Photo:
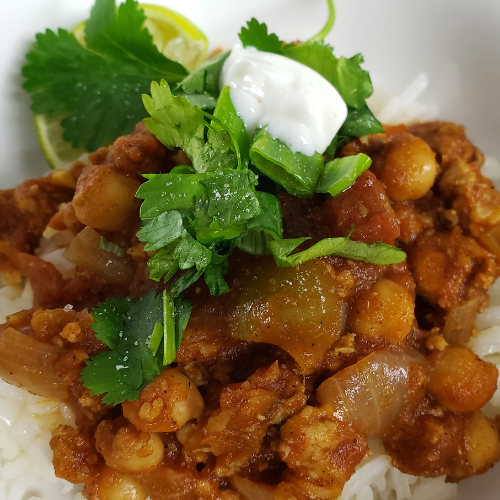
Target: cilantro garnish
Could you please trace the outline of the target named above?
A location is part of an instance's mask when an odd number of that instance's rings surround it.
[[[247,22],[247,27],[242,27],[239,37],[244,47],[252,46],[260,51],[282,54],[282,49],[283,43],[275,33],[268,33],[268,29],[266,24],[260,23],[254,18]]]
[[[337,159],[324,165],[323,156],[318,153],[310,157],[293,153],[284,145],[273,139],[263,129],[255,136],[250,144],[242,131],[241,121],[227,101],[230,93],[223,91],[225,97],[218,102],[213,116],[205,113],[182,97],[173,96],[167,83],[152,83],[152,95],[144,97],[145,104],[152,117],[144,122],[167,147],[183,147],[193,161],[193,167],[180,167],[167,174],[145,175],[147,180],[138,190],[137,197],[143,199],[140,214],[144,224],[136,236],[145,243],[145,250],[158,252],[148,262],[151,279],[169,281],[179,269],[188,272],[172,285],[172,289],[183,290],[203,274],[211,293],[215,295],[227,292],[228,287],[223,278],[227,260],[233,248],[237,247],[251,254],[272,253],[278,265],[292,265],[321,256],[333,254],[380,264],[399,262],[405,258],[404,251],[379,243],[369,244],[353,241],[348,238],[324,239],[300,254],[289,255],[303,240],[283,240],[279,203],[273,194],[256,191],[259,177],[239,161],[232,163],[214,155],[201,161],[199,152],[213,146],[214,130],[222,126],[227,127],[231,141],[227,143],[226,158],[237,151],[241,157],[249,158],[255,167],[295,195],[304,196],[319,192],[335,195],[349,187],[361,172],[370,166],[371,160],[363,154],[352,157]]]
[[[253,19],[241,30],[240,37],[243,45],[283,55],[307,65],[325,77],[339,92],[348,106],[348,118],[326,152],[327,162],[320,152],[309,157],[296,153],[262,129],[249,138],[242,120],[235,110],[228,87],[219,90],[219,76],[228,52],[217,56],[186,76],[178,74],[151,84],[151,95],[143,95],[144,105],[150,116],[144,120],[147,127],[168,148],[182,148],[191,161],[192,165],[179,165],[166,174],[143,175],[146,179],[137,192],[137,197],[143,200],[140,212],[142,226],[137,236],[145,245],[144,250],[156,253],[148,261],[151,280],[166,282],[169,290],[157,297],[151,292],[135,303],[130,299],[111,299],[93,311],[96,335],[112,349],[93,357],[82,372],[82,382],[96,394],[107,393],[103,401],[115,404],[126,399],[136,399],[142,387],[166,365],[174,360],[191,311],[189,302],[181,300],[182,292],[203,276],[211,294],[220,295],[230,291],[225,279],[230,254],[235,247],[254,255],[272,254],[278,266],[293,266],[318,257],[336,255],[380,265],[387,265],[403,261],[407,255],[399,249],[382,243],[363,243],[346,238],[326,238],[301,251],[295,250],[309,238],[283,239],[281,211],[277,198],[263,186],[281,186],[295,196],[308,196],[319,193],[335,196],[349,187],[372,161],[364,155],[333,159],[338,148],[352,138],[383,130],[367,106],[366,99],[373,92],[370,77],[361,67],[363,60],[359,54],[349,59],[335,56],[331,47],[322,40],[331,27],[335,15],[332,1],[328,0],[330,14],[326,25],[317,35],[301,45],[286,45],[264,25]],[[126,63],[131,46],[110,47],[109,40],[117,36],[119,21],[114,19],[103,28],[91,23],[87,35],[91,43]],[[105,9],[110,0],[99,0],[95,9]],[[134,1],[127,0],[128,9],[133,9]],[[150,54],[153,68],[157,58]],[[113,17],[108,9],[105,19]]]
[[[321,240],[306,250],[292,254],[295,249],[310,238],[301,238],[270,241],[269,246],[278,266],[295,266],[309,260],[328,255],[335,255],[379,265],[388,265],[398,263],[404,261],[406,257],[405,253],[397,248],[383,243],[366,243],[352,240],[348,237],[326,238]]]
[[[126,249],[105,239],[104,237],[100,237],[99,249],[108,252],[120,257],[124,256],[126,252]]]
[[[102,351],[88,360],[81,373],[81,380],[93,395],[105,394],[103,401],[108,404],[116,405],[126,400],[137,400],[142,388],[159,374],[165,366],[173,361],[185,328],[190,310],[190,303],[175,298],[167,292],[157,296],[153,289],[136,302],[129,298],[112,298],[93,309],[92,314],[96,322],[90,325],[98,338],[112,350]],[[164,349],[158,349],[163,343]]]
[[[109,144],[120,135],[131,133],[137,123],[147,116],[142,104],[141,95],[148,91],[152,80],[164,79],[172,83],[178,83],[187,75],[187,71],[182,65],[163,56],[153,43],[152,37],[143,26],[145,19],[144,13],[135,0],[128,0],[116,9],[114,0],[97,0],[85,27],[86,47],[82,46],[71,32],[61,29],[56,32],[49,30],[36,36],[36,42],[26,56],[27,62],[23,69],[23,74],[26,79],[22,87],[30,93],[32,100],[32,110],[36,113],[51,117],[61,114],[65,116],[61,123],[64,130],[62,138],[75,146],[84,146],[90,151]]]

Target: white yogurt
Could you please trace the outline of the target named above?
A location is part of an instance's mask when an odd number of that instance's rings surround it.
[[[302,64],[281,55],[259,51],[253,48],[244,48],[236,45],[223,66],[220,79],[221,88],[227,86],[231,88],[230,95],[238,115],[242,118],[250,135],[257,129],[265,127],[272,137],[281,141],[291,148],[294,153],[299,152],[307,156],[313,155],[315,151],[323,154],[346,119],[347,107],[337,90],[317,72]]]

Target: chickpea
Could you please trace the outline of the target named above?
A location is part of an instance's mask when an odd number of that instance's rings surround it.
[[[98,477],[95,485],[96,493],[95,497],[101,500],[145,500],[147,496],[142,486],[129,475],[119,473],[106,466]]]
[[[165,432],[174,432],[190,420],[200,416],[204,408],[204,401],[194,383],[177,369],[168,367],[153,381],[142,390],[138,401],[127,401],[123,403],[123,415],[138,428],[144,431]]]
[[[465,348],[449,347],[442,351],[435,351],[428,357],[431,368],[430,380],[427,389],[443,406],[452,411],[459,412],[470,412],[478,410],[492,397],[497,385],[497,370],[495,365],[482,360],[471,351]]]
[[[96,448],[104,458],[108,466],[119,472],[139,472],[152,470],[158,466],[163,459],[164,449],[163,442],[158,434],[143,432],[139,430],[132,425],[124,426],[120,426],[121,421],[113,421],[105,420],[98,425],[95,435]]]
[[[492,466],[499,459],[499,440],[498,431],[495,424],[486,417],[479,411],[473,413],[466,424],[464,436],[465,440],[466,462],[473,470],[475,474],[483,473]]]
[[[407,133],[403,133],[396,136],[385,145],[385,154],[381,156],[380,160],[374,162],[371,169],[380,181],[385,185],[387,194],[393,201],[416,200],[425,195],[434,183],[437,174],[438,168],[434,153],[424,140]]]
[[[108,230],[117,230],[126,222],[128,217],[138,204],[135,195],[141,183],[136,178],[128,175],[122,170],[110,166],[104,165],[95,167],[86,174],[80,177],[72,203],[78,220],[86,225],[97,229]]]
[[[356,297],[349,314],[349,329],[353,332],[373,338],[383,338],[390,341],[394,344],[400,344],[411,331],[414,315],[414,302],[409,292],[400,285],[391,280],[381,279],[374,284],[370,289],[366,290]]]

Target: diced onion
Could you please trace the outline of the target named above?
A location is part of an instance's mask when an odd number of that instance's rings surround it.
[[[242,495],[245,500],[272,500],[275,498],[273,492],[273,488],[267,485],[256,483],[246,478],[236,475],[231,479],[232,486]]]
[[[350,423],[360,432],[373,436],[379,436],[386,432],[398,414],[408,405],[421,399],[427,378],[425,368],[425,361],[423,357],[415,352],[407,350],[391,348],[386,348],[374,352],[352,365],[340,371],[322,383],[317,390],[317,398],[321,405],[340,419]]]
[[[452,346],[466,346],[472,334],[476,319],[476,316],[481,303],[481,298],[475,298],[462,303],[452,308],[447,315],[443,332],[444,339]]]
[[[54,372],[54,364],[59,355],[59,349],[54,345],[43,343],[8,326],[0,335],[0,377],[12,384],[23,387],[34,394],[48,398],[63,399],[68,399],[68,386]]]
[[[106,251],[99,248],[101,237],[94,229],[86,226],[75,238],[67,248],[64,254],[65,258],[79,267],[92,272],[114,285],[127,287],[131,282],[134,275],[134,268],[132,260],[128,255],[121,257]]]
[[[489,251],[494,254],[498,258],[500,258],[500,223],[490,229],[487,233],[482,233],[479,238]]]

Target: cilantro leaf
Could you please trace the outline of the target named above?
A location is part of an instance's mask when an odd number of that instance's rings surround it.
[[[151,81],[165,78],[174,84],[183,79],[187,73],[183,66],[162,56],[153,44],[150,36],[142,27],[144,15],[136,2],[129,0],[116,11],[112,0],[97,0],[87,25],[87,48],[80,45],[73,34],[61,29],[56,32],[49,30],[36,36],[36,41],[26,56],[26,64],[23,68],[24,83],[23,88],[31,95],[33,112],[51,117],[62,114],[63,139],[76,147],[84,145],[89,152],[108,145],[119,136],[131,133],[137,123],[147,116],[141,101],[141,95],[148,90]]]
[[[173,255],[178,261],[179,268],[185,270],[195,266],[198,271],[203,271],[207,266],[211,259],[211,251],[188,234],[186,234],[180,241],[175,250]]]
[[[137,122],[147,116],[141,103],[140,95],[149,87],[150,78],[134,67],[126,68],[122,62],[103,58],[85,49],[78,43],[73,35],[64,30],[60,30],[56,33],[48,30],[43,34],[38,34],[33,48],[27,55],[27,63],[23,69],[23,75],[26,79],[22,87],[31,94],[33,112],[51,117],[61,114],[66,116],[61,123],[63,129],[63,139],[77,147],[82,145],[91,151],[111,143],[117,136],[129,133],[133,130]],[[124,114],[124,102],[129,103]]]
[[[368,71],[362,69],[360,65],[364,60],[360,53],[348,59],[344,57],[337,58],[333,53],[333,48],[329,45],[322,42],[314,42],[312,43],[297,45],[288,45],[283,48],[284,55],[311,68],[320,74],[332,84],[340,94],[348,106],[358,109],[365,105],[365,101],[373,93],[373,88]]]
[[[150,280],[159,281],[162,279],[166,282],[172,278],[179,268],[178,259],[174,257],[175,244],[169,247],[161,248],[154,256],[149,259],[147,263],[150,270]]]
[[[97,308],[93,309],[92,314],[96,322],[91,324],[98,337],[105,342],[113,350],[101,352],[90,358],[81,373],[81,379],[85,386],[91,390],[91,394],[105,394],[103,402],[115,405],[127,400],[136,400],[142,388],[156,377],[166,365],[173,361],[190,314],[190,303],[181,299],[169,301],[166,293],[157,296],[153,289],[135,302],[130,298],[111,298]],[[157,349],[163,341],[164,346],[171,343],[175,348],[167,357]],[[166,322],[170,317],[174,325],[172,329],[167,328]],[[168,309],[165,313],[165,304]]]
[[[191,160],[195,171],[201,173],[208,171],[235,167],[236,159],[231,150],[233,141],[224,125],[216,118],[203,112],[183,97],[173,95],[167,82],[163,81],[161,83],[151,82],[151,96],[143,95],[144,104],[151,117],[143,121],[149,130],[168,148],[181,147]],[[205,123],[204,115],[218,121],[218,125]],[[209,126],[210,130],[205,141],[205,126]]]
[[[298,152],[294,153],[283,143],[277,139],[273,139],[265,129],[262,129],[254,138],[250,148],[250,157],[253,164],[264,174],[282,186],[291,194],[295,196],[302,197],[310,196],[314,193],[314,189],[324,164],[323,156],[316,152],[310,157],[304,155]]]
[[[145,251],[159,251],[148,261],[151,279],[168,281],[179,269],[186,270],[195,267],[197,271],[202,272],[211,264],[220,264],[226,257],[220,260],[214,252],[212,245],[216,242],[235,238],[244,230],[246,222],[260,215],[262,211],[256,190],[257,176],[247,169],[241,170],[224,169],[220,171],[202,174],[163,174],[147,176],[148,180],[138,191],[137,196],[144,199],[141,209],[141,217],[148,222],[137,234],[138,238],[145,243]],[[191,236],[190,232],[196,233],[196,239]],[[187,282],[188,278],[181,278]]]
[[[164,56],[153,43],[153,37],[143,25],[146,20],[146,15],[135,0],[127,0],[116,9],[114,0],[97,0],[91,12],[91,16],[85,25],[85,39],[87,47],[96,53],[134,65],[139,64],[145,70],[161,75],[168,81],[172,82],[179,81],[188,71],[179,63]]]
[[[227,51],[211,58],[203,63],[194,71],[182,80],[175,89],[175,94],[182,93],[187,94],[186,98],[190,101],[193,97],[188,96],[208,96],[217,97],[219,93],[219,80],[222,67],[226,59],[229,57],[230,51]],[[213,106],[215,108],[215,101]]]
[[[119,335],[123,330],[124,327],[123,322],[124,316],[130,307],[133,300],[129,297],[123,299],[119,298],[112,298],[104,303],[100,303],[97,307],[93,309],[92,314],[96,321],[90,325],[92,329],[96,334],[96,337],[103,342],[109,347],[114,349],[119,340]]]
[[[169,245],[186,234],[182,217],[179,211],[175,210],[170,210],[159,215],[146,224],[137,234],[140,241],[147,242],[144,248],[145,251],[153,251],[158,250]]]
[[[214,111],[214,117],[221,121],[227,130],[231,130],[237,151],[234,152],[240,157],[240,168],[247,168],[249,160],[249,140],[243,119],[238,115],[230,96],[230,87],[223,87],[217,101],[217,105]],[[216,128],[216,124],[212,125]]]
[[[374,133],[383,133],[384,131],[383,127],[373,114],[366,104],[358,109],[348,107],[348,114],[344,123],[338,133],[339,136],[355,137],[362,137],[362,136]]]
[[[101,351],[97,355],[93,356],[87,361],[87,365],[82,369],[81,376],[81,380],[86,387],[91,390],[92,395],[106,394],[103,398],[103,403],[114,405],[119,404],[127,400],[138,400],[143,380],[142,378],[140,362],[135,359],[129,359],[125,360],[125,356],[117,351]]]
[[[218,224],[221,229],[227,229],[233,226],[241,224],[255,217],[261,213],[260,205],[255,190],[255,185],[257,185],[257,176],[249,170],[245,169],[240,171],[225,170],[218,172],[202,181],[207,189],[209,205],[207,213]]]
[[[253,18],[247,22],[247,27],[242,27],[239,37],[244,47],[252,46],[260,51],[282,54],[282,48],[284,44],[279,39],[277,35],[272,33],[268,33],[268,29],[266,23],[259,23],[255,18]]]
[[[187,300],[183,300],[179,297],[174,297],[175,323],[176,352],[179,349],[183,335],[188,323],[192,310],[192,306],[191,301]]]
[[[159,85],[155,80],[151,84],[151,96],[143,95],[144,106],[151,117],[144,120],[146,126],[167,148],[181,147],[191,160],[199,158],[205,144],[204,134],[205,123],[202,111],[197,106],[193,107],[185,98],[173,95],[167,82],[163,79]]]
[[[170,291],[174,296],[178,296],[198,280],[202,276],[204,269],[197,270],[196,268],[191,268],[189,270],[173,283]]]
[[[349,156],[341,158],[337,158],[326,164],[316,186],[315,191],[321,193],[328,193],[334,197],[352,185],[361,173],[370,167],[372,161],[366,154],[360,153],[357,155]]]
[[[329,255],[335,255],[379,265],[387,265],[401,262],[405,260],[406,256],[405,252],[395,247],[382,243],[368,243],[351,240],[349,237],[340,237],[336,238],[326,238],[318,242],[306,250],[293,254],[292,253],[298,246],[310,238],[305,238],[287,239],[275,241],[271,241],[268,245],[275,260],[278,266],[294,266],[312,259]]]
[[[152,219],[169,210],[194,210],[195,204],[195,200],[199,199],[206,195],[206,187],[200,182],[205,178],[212,174],[195,174],[169,173],[167,174],[147,174],[143,176],[149,180],[142,184],[136,193],[136,197],[144,200],[140,209],[140,215],[143,220]]]
[[[248,222],[246,226],[246,231],[236,238],[235,245],[244,252],[254,255],[263,255],[269,253],[267,245],[270,241],[282,239],[283,235],[281,210],[278,200],[274,195],[264,192],[257,193],[263,212]]]
[[[222,263],[218,264],[210,264],[206,269],[204,275],[206,283],[210,291],[211,295],[215,296],[224,294],[229,291],[229,287],[227,283],[224,278],[227,271],[227,260]]]
[[[157,376],[163,366],[150,350],[148,345],[150,336],[157,322],[162,322],[163,309],[160,297],[156,297],[153,289],[135,303],[129,298],[121,299],[113,298],[101,305],[97,311],[93,309],[93,314],[97,324],[92,323],[94,331],[99,330],[101,338],[114,339],[111,343],[112,352],[102,352],[90,358],[83,369],[81,378],[85,386],[92,390],[92,394],[99,394],[108,393],[103,399],[104,403],[117,404],[127,399],[137,399],[140,389]]]
[[[193,159],[193,164],[196,165],[196,171],[201,173],[219,170],[220,169],[230,169],[235,167],[237,163],[237,159],[235,155],[232,151],[232,141],[229,133],[225,130],[215,130],[210,128],[207,135],[207,141],[201,150],[197,151]]]

